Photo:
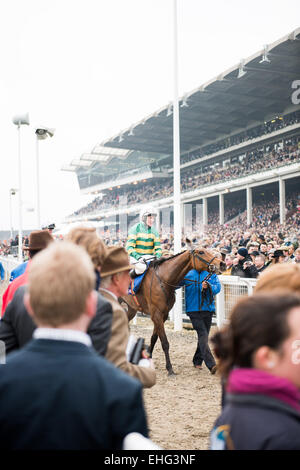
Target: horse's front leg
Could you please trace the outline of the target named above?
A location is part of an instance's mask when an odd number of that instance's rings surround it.
[[[169,344],[165,331],[164,324],[162,321],[159,326],[157,328],[158,335],[160,339],[163,351],[164,351],[166,362],[166,367],[169,376],[175,375],[170,359],[169,352]]]
[[[151,337],[150,346],[150,357],[152,357],[153,350],[158,338],[158,335],[157,330],[155,325],[154,324],[153,332]]]

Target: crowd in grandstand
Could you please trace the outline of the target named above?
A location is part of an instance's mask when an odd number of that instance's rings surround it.
[[[210,166],[200,166],[183,170],[181,176],[181,191],[186,192],[195,190],[202,186],[207,185],[215,184],[229,179],[233,179],[293,163],[300,161],[300,137],[286,139],[280,143],[268,146],[268,150],[264,151],[260,147],[243,155],[236,162],[224,167],[219,166],[211,168]],[[130,205],[139,204],[172,196],[173,192],[173,181],[171,177],[170,179],[163,179],[155,182],[151,181],[142,184],[144,186],[136,186],[132,189],[117,188],[109,191],[102,197],[98,196],[91,203],[75,212],[74,216],[84,215],[107,209],[112,209],[122,205]]]
[[[292,113],[285,116],[280,116],[270,121],[238,134],[227,138],[218,142],[205,147],[197,152],[190,152],[183,157],[182,164],[225,149],[253,139],[270,133],[286,127],[290,125],[295,124],[300,122],[300,112],[297,111]]]

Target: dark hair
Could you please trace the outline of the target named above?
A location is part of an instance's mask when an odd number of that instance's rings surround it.
[[[233,367],[237,367],[252,368],[253,353],[262,346],[268,346],[275,350],[279,350],[283,342],[290,335],[290,330],[287,320],[287,315],[292,308],[296,307],[300,307],[300,296],[290,292],[282,292],[278,294],[257,294],[241,299],[235,306],[232,311],[229,324],[212,337],[212,342],[214,345],[214,351],[219,361],[219,369],[222,376],[227,377]]]
[[[29,257],[32,259],[35,255],[41,251],[42,250],[28,250],[29,252]]]

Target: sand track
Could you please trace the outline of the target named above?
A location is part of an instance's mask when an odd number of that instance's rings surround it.
[[[150,438],[164,449],[182,450],[186,449],[197,450],[204,450],[208,448],[209,438],[209,433],[214,422],[220,411],[221,394],[220,379],[218,375],[212,376],[205,366],[199,371],[193,367],[192,359],[196,346],[196,334],[193,330],[184,328],[181,332],[174,332],[172,323],[166,322],[166,330],[170,345],[170,356],[176,376],[168,377],[165,367],[165,360],[159,339],[154,349],[153,358],[157,372],[157,383],[153,388],[144,390],[144,399],[148,420]],[[130,332],[136,336],[145,338],[146,344],[149,344],[152,332],[152,321],[145,317],[139,317],[136,325],[130,324]],[[212,327],[212,332],[216,329]]]

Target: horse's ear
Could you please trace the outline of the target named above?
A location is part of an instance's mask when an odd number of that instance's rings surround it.
[[[185,242],[186,240],[187,247],[190,251],[194,249],[194,246],[191,240],[186,237]]]

